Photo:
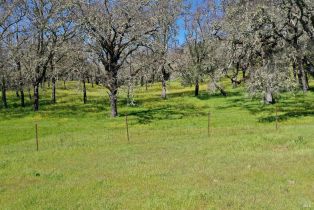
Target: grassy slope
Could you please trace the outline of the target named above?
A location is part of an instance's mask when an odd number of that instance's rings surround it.
[[[109,107],[104,89],[88,87],[89,104],[83,105],[81,101],[81,95],[76,84],[72,83],[69,90],[57,89],[58,105],[49,105],[49,90],[42,99],[41,110],[37,115],[30,111],[32,107],[12,109],[18,102],[13,95],[9,95],[11,108],[7,110],[0,109],[0,209],[166,209],[297,209],[314,208],[314,93],[285,97],[280,102],[280,129],[275,131],[273,106],[262,106],[259,102],[245,99],[241,89],[229,90],[230,96],[226,98],[216,95],[209,95],[204,90],[198,98],[194,98],[192,88],[183,88],[175,83],[171,84],[169,99],[165,101],[159,99],[159,86],[150,87],[148,92],[141,89],[136,90],[137,107],[126,107],[123,94],[120,98],[120,117],[116,119],[109,119]],[[35,122],[39,123],[40,139],[40,152],[35,152],[34,131]],[[129,113],[131,140],[131,144],[127,144],[124,113]],[[212,129],[211,138],[207,137],[207,113],[210,109],[212,117],[211,121]],[[207,86],[202,86],[203,91]]]

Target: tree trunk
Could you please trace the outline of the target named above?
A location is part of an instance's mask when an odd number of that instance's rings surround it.
[[[272,92],[267,89],[266,92],[266,94],[264,100],[266,104],[274,104],[275,102],[275,100],[274,100]]]
[[[117,105],[117,89],[112,89],[109,94],[111,109],[111,115],[112,117],[116,117],[118,116]]]
[[[131,103],[131,95],[130,97],[131,93],[130,95],[131,91],[131,85],[129,80],[127,90],[127,105],[130,105]]]
[[[28,89],[29,100],[32,100],[31,89],[29,86]]]
[[[51,81],[52,83],[52,102],[51,100],[52,104],[54,104],[56,103],[56,80],[54,76],[53,76]]]
[[[2,78],[2,89],[1,87],[2,95],[2,101],[5,108],[8,108],[7,100],[6,93],[6,82],[4,76]]]
[[[19,98],[20,98],[19,91],[17,87],[15,93],[16,91],[16,97]]]
[[[246,70],[244,69],[242,69],[242,72],[243,82],[246,82]]]
[[[199,96],[199,81],[197,78],[195,85],[195,95],[196,97]]]
[[[38,111],[39,109],[39,84],[35,84],[34,87],[34,111]]]
[[[25,107],[25,97],[23,87],[22,85],[20,88],[20,90],[21,98],[20,96],[21,102],[21,106],[24,107]]]
[[[140,83],[141,87],[143,87],[145,83],[144,82],[144,76],[141,76],[140,79]]]
[[[297,81],[297,65],[294,61],[293,63],[293,72],[294,80]]]
[[[87,99],[86,84],[85,79],[82,80],[83,86],[83,101],[85,105],[87,103]]]
[[[67,89],[66,84],[66,80],[64,80],[64,89]]]
[[[303,60],[299,55],[297,59],[298,61],[298,75],[300,87],[302,88],[303,92],[307,92],[308,88],[309,88],[307,84],[306,74],[304,68],[303,64]]]
[[[162,92],[161,97],[162,99],[166,99],[167,97],[167,90],[166,81],[163,77],[162,80]]]
[[[215,88],[216,88],[220,91],[221,95],[223,95],[225,98],[227,96],[227,92],[218,84],[214,81]]]

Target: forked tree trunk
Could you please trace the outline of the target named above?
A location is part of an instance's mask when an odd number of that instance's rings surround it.
[[[195,86],[195,96],[197,97],[199,94],[199,81],[200,80],[196,79]]]
[[[39,84],[35,84],[34,87],[34,111],[38,111],[39,109]]]
[[[8,108],[6,93],[6,82],[4,76],[2,78],[2,84],[1,88],[2,96],[2,101],[5,108]]]
[[[52,102],[51,100],[52,104],[54,104],[56,103],[56,79],[53,75],[51,82],[52,82]]]

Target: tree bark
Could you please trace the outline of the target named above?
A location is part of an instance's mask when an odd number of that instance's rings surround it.
[[[162,92],[161,97],[162,99],[166,99],[167,97],[167,85],[166,83],[170,76],[166,71],[164,65],[162,68],[162,79],[161,77],[162,81]]]
[[[29,100],[32,100],[32,96],[31,89],[32,88],[28,87],[28,96]]]
[[[166,99],[167,97],[167,90],[166,81],[163,77],[162,80],[162,92],[161,97],[162,99]]]
[[[21,105],[23,107],[25,107],[25,101],[24,86],[22,74],[22,70],[20,61],[15,62],[17,63],[17,67],[19,71],[19,89],[21,96],[20,95]]]
[[[309,88],[307,82],[306,75],[303,64],[303,60],[299,55],[297,59],[298,65],[298,75],[300,87],[302,88],[303,92],[307,92],[308,88]]]
[[[144,82],[144,76],[141,76],[140,79],[140,83],[141,87],[143,87],[145,83]]]
[[[19,98],[20,98],[19,91],[17,87],[15,93],[16,91],[16,97]]]
[[[293,72],[294,80],[297,81],[297,65],[294,61],[293,63]]]
[[[34,87],[34,111],[38,111],[39,109],[39,84],[35,84]]]
[[[6,93],[6,82],[4,76],[2,78],[2,87],[1,85],[2,89],[1,87],[2,95],[2,101],[5,108],[8,108]]]
[[[21,102],[21,106],[24,107],[25,107],[25,96],[23,88],[23,86],[21,86],[20,89],[20,94],[21,98],[20,96]]]
[[[246,82],[246,70],[243,69],[242,72],[243,82]]]
[[[275,102],[275,100],[274,100],[272,92],[267,89],[266,92],[265,99],[264,100],[266,104],[274,104]]]
[[[111,109],[111,115],[112,117],[116,117],[118,116],[117,105],[117,89],[112,89],[109,94]]]
[[[196,97],[199,96],[199,81],[200,80],[196,79],[195,86],[195,95]]]
[[[52,102],[51,100],[52,104],[54,104],[56,103],[56,79],[53,75],[51,82],[52,82]]]
[[[83,101],[85,105],[87,103],[87,99],[86,84],[85,79],[82,80],[83,86]]]
[[[28,89],[29,100],[32,100],[31,89],[29,86]]]

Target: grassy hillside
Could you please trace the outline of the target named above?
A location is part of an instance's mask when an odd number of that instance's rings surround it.
[[[108,116],[110,112],[106,91],[102,88],[88,86],[88,104],[83,104],[80,90],[76,83],[68,83],[68,89],[63,89],[61,84],[57,91],[58,104],[50,105],[50,90],[42,91],[40,113],[33,113],[29,102],[27,108],[18,108],[18,99],[9,92],[9,109],[0,108],[0,209],[305,209],[314,209],[314,93],[290,95],[282,96],[279,106],[279,129],[275,130],[275,106],[263,106],[260,102],[247,99],[242,88],[228,90],[229,94],[227,98],[206,92],[206,85],[202,86],[201,95],[197,98],[193,97],[193,88],[182,88],[178,83],[170,83],[169,99],[165,101],[159,98],[160,88],[157,84],[146,91],[140,88],[135,91],[136,107],[127,107],[124,91],[120,91],[119,118],[113,119]],[[35,149],[35,122],[39,127],[39,152]],[[126,139],[125,118],[126,113],[129,117],[130,143]],[[209,110],[211,114],[211,136],[207,135],[208,115]]]

